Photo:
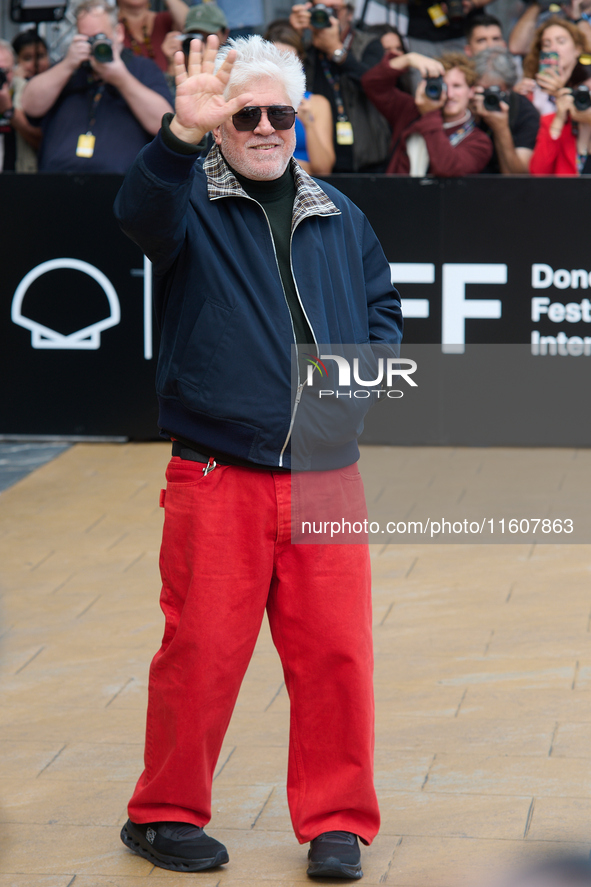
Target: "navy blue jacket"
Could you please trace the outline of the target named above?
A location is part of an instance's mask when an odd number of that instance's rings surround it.
[[[222,453],[262,465],[291,467],[289,442],[295,398],[291,356],[294,334],[276,260],[270,228],[263,207],[245,193],[215,146],[204,161],[173,151],[159,136],[139,154],[116,199],[115,211],[122,228],[152,261],[154,301],[162,336],[156,381],[160,408],[159,425],[167,434],[192,441],[205,452]],[[402,323],[398,294],[391,284],[390,269],[377,238],[362,212],[334,187],[315,182],[292,161],[296,187],[292,225],[292,268],[298,294],[317,343],[364,343],[395,344],[401,341]],[[315,467],[340,467],[356,461],[359,451],[354,438],[331,452],[331,463]]]

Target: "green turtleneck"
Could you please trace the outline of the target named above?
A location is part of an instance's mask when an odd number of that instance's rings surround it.
[[[297,345],[314,343],[313,335],[297,294],[291,267],[290,252],[291,230],[294,200],[296,191],[295,182],[289,164],[282,176],[275,180],[263,181],[246,178],[232,169],[233,173],[247,194],[262,206],[269,222],[281,279],[292,321]]]

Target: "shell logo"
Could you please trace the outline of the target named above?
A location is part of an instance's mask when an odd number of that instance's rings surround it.
[[[119,324],[121,317],[120,303],[116,292],[111,282],[98,268],[86,262],[71,258],[58,258],[41,263],[26,274],[19,284],[13,296],[11,311],[11,318],[14,323],[31,331],[31,346],[36,349],[93,350],[100,348],[102,331]],[[102,288],[108,301],[110,312],[108,316],[90,325],[66,335],[43,325],[22,314],[22,306],[25,295],[33,282],[46,273],[59,269],[69,269],[81,271],[95,280]]]

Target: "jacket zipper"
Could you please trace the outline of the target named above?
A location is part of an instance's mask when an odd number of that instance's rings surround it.
[[[280,452],[278,466],[283,468],[283,455],[291,436],[299,403],[302,395],[304,384],[300,379],[298,355],[298,347],[292,315],[286,296],[282,280],[271,227],[264,207],[253,198],[247,197],[262,208],[268,226],[274,253],[276,264],[285,302],[290,318],[293,339],[296,349],[296,363],[298,384],[288,432]],[[313,328],[305,311],[299,292],[293,271],[292,256],[292,244],[295,227],[290,234],[290,268],[297,296],[304,315],[314,338],[315,345],[318,346],[315,334]]]
[[[283,464],[283,455],[291,436],[299,403],[303,392],[304,383],[300,382],[299,365],[299,359],[297,359],[298,385],[290,424],[287,435],[280,454],[279,464],[281,468]],[[291,231],[290,238],[290,269],[297,297],[304,316],[312,333],[317,351],[318,349],[318,344],[315,333],[304,307],[299,291],[293,268],[292,255],[293,234],[299,222],[298,222]],[[296,343],[296,358],[299,357],[297,349],[297,340]]]

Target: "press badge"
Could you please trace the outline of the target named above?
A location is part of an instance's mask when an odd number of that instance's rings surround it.
[[[87,158],[91,158],[93,156],[96,137],[90,133],[79,135],[76,151],[76,156]]]
[[[336,140],[338,145],[352,145],[354,141],[353,133],[353,129],[350,121],[336,121]]]
[[[441,27],[449,24],[449,20],[442,8],[440,4],[437,3],[429,7],[427,11],[435,27]]]

